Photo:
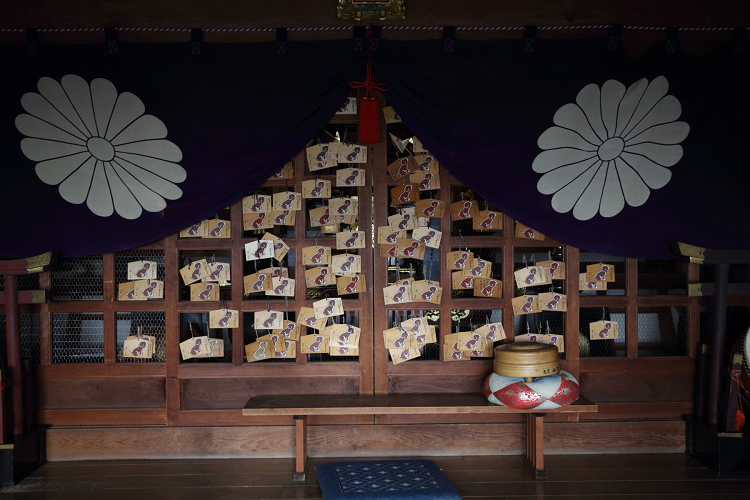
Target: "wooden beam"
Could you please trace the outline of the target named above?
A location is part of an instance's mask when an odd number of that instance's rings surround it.
[[[45,290],[19,290],[17,293],[17,304],[42,304],[46,302],[46,295]],[[5,304],[5,294],[0,294],[0,304]]]
[[[51,251],[46,252],[46,253],[22,259],[0,261],[0,275],[17,275],[37,273],[48,270],[53,266],[57,258],[57,252]]]

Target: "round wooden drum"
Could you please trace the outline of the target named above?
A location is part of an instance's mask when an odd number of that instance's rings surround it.
[[[529,382],[532,378],[558,374],[560,371],[560,366],[557,346],[552,345],[527,342],[517,342],[509,344],[502,345],[495,348],[494,373],[502,376],[526,378]]]

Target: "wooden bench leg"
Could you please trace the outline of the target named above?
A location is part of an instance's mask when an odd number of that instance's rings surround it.
[[[294,415],[295,427],[295,466],[294,481],[305,481],[305,472],[307,457],[307,415],[300,416]]]
[[[533,421],[534,447],[533,455],[534,457],[533,463],[537,479],[543,478],[547,478],[547,473],[544,466],[543,445],[543,437],[544,433],[543,420],[545,414],[539,413],[541,414],[532,414]]]

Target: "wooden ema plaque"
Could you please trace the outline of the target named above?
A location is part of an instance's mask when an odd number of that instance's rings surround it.
[[[459,345],[459,350],[464,351],[484,351],[487,344],[486,338],[481,334],[475,331],[471,331],[467,332],[461,332],[457,333],[457,342]]]
[[[366,283],[364,273],[359,275],[338,277],[336,281],[338,295],[342,295],[366,292]]]
[[[302,186],[302,198],[324,198],[326,199],[331,197],[331,185],[330,181],[319,179],[313,179],[311,180],[303,181]]]
[[[415,336],[407,330],[402,327],[395,327],[383,331],[383,338],[385,349],[415,349]]]
[[[392,361],[394,365],[417,358],[421,356],[419,349],[388,349]]]
[[[331,327],[329,334],[329,339],[331,344],[358,346],[361,334],[361,329],[352,325],[346,324],[336,324]]]
[[[437,173],[439,170],[439,163],[436,158],[432,155],[428,154],[421,154],[417,155],[414,155],[414,160],[417,164],[417,171],[429,171]]]
[[[275,358],[275,352],[270,341],[262,340],[264,341],[256,341],[245,346],[245,354],[248,362],[255,362]]]
[[[312,165],[318,162],[336,162],[335,153],[338,149],[338,145],[335,143],[320,143],[322,144],[313,145],[306,148],[305,152],[308,165]],[[330,166],[335,166],[335,163],[334,163]]]
[[[137,337],[128,337],[123,343],[123,349],[122,351],[123,357],[130,358],[141,358],[152,359],[154,352],[154,344],[153,340],[149,341],[144,337],[139,338]]]
[[[409,182],[417,185],[417,188],[420,192],[423,191],[440,189],[440,180],[438,172],[425,171],[427,172],[421,172],[409,175]]]
[[[551,280],[552,279],[562,280],[566,278],[565,270],[565,263],[560,261],[544,261],[537,263],[538,266],[546,268]]]
[[[307,288],[334,285],[336,282],[335,275],[332,268],[328,266],[321,266],[308,269],[305,270],[305,281]]]
[[[271,289],[272,279],[272,273],[254,273],[243,278],[243,290],[245,294],[265,292]]]
[[[343,250],[365,248],[366,240],[364,231],[346,231],[336,234],[336,248],[339,250]]]
[[[586,265],[586,278],[588,282],[615,282],[615,265],[599,263],[599,264]]]
[[[219,262],[216,262],[208,264],[208,269],[209,273],[201,281],[208,282],[226,282],[230,281],[231,275],[231,264]]]
[[[270,212],[272,210],[273,200],[272,196],[261,194],[255,194],[248,196],[242,198],[242,213],[246,214]]]
[[[265,341],[269,342],[274,353],[280,352],[284,351],[286,347],[284,343],[284,337],[272,331],[272,333],[268,334],[262,336],[257,338],[257,341]]]
[[[296,221],[296,212],[289,210],[283,210],[279,211],[272,211],[269,215],[269,222],[274,225],[289,225],[294,226]],[[243,215],[243,225],[245,220]]]
[[[502,281],[490,278],[475,278],[474,283],[474,296],[479,297],[502,298]]]
[[[257,240],[245,244],[245,255],[246,261],[251,261],[272,258],[274,254],[272,242],[265,240]]]
[[[515,237],[519,238],[532,239],[540,241],[544,241],[545,237],[543,234],[519,222],[516,222],[515,227]]]
[[[451,276],[452,288],[453,290],[474,289],[474,276],[468,275],[461,271],[454,271]]]
[[[492,343],[506,338],[505,330],[502,323],[490,323],[476,329],[475,332],[483,335],[486,341],[491,344]]]
[[[377,228],[377,244],[395,244],[398,238],[403,238],[407,237],[407,230],[393,230],[388,226],[382,226]]]
[[[275,358],[287,358],[294,359],[296,356],[296,346],[297,346],[296,342],[288,340],[283,340],[283,350],[275,352]]]
[[[553,283],[545,267],[537,266],[529,266],[514,272],[514,276],[517,288],[524,288],[534,286],[544,285]]]
[[[278,329],[274,329],[272,333],[276,333],[280,335],[285,339],[292,341],[296,341],[299,340],[301,328],[300,324],[296,322],[287,320],[282,320],[282,327]]]
[[[388,224],[391,231],[401,231],[413,229],[417,228],[418,224],[416,218],[410,214],[405,212],[400,214],[395,214],[388,217]]]
[[[256,330],[261,329],[280,329],[283,323],[283,315],[280,311],[268,310],[266,311],[256,311],[254,314],[254,321],[253,325]]]
[[[412,289],[411,285],[399,284],[395,284],[384,288],[383,287],[384,300],[386,305],[394,304],[407,303],[412,301]]]
[[[363,145],[355,144],[338,143],[338,163],[367,163],[368,155],[367,146]]]
[[[308,163],[308,167],[311,172],[315,172],[316,171],[334,167],[338,165],[337,160],[333,159],[335,160],[330,160],[319,162]]]
[[[179,271],[185,285],[189,285],[194,282],[202,280],[205,276],[209,274],[209,267],[206,259],[200,259],[189,264],[181,269]]]
[[[331,248],[322,246],[310,246],[302,249],[302,261],[306,266],[315,265],[331,265]]]
[[[563,312],[567,311],[567,299],[565,295],[561,293],[549,292],[551,293],[539,293],[538,295],[539,305],[541,310]]]
[[[271,279],[271,289],[266,291],[266,295],[273,296],[277,296],[294,297],[295,293],[295,280],[290,278],[284,277],[276,277]]]
[[[579,273],[579,291],[593,290],[594,291],[603,290],[607,289],[607,281],[588,281],[587,277],[587,273]]]
[[[302,353],[314,354],[315,353],[328,353],[329,349],[329,339],[325,335],[319,334],[314,334],[310,335],[305,335],[300,337],[300,349]]]
[[[239,310],[220,309],[218,310],[209,311],[209,323],[211,328],[239,328]]]
[[[365,170],[357,168],[342,168],[337,170],[336,175],[336,187],[357,187],[366,185]]]
[[[537,296],[533,295],[525,295],[514,298],[511,302],[514,315],[522,315],[540,312],[539,301]]]
[[[464,269],[464,272],[469,275],[479,278],[488,278],[491,276],[492,266],[492,262],[478,258],[473,258],[470,263],[469,266]]]
[[[344,314],[342,299],[338,298],[334,298],[332,299],[323,299],[312,303],[315,313],[316,318],[339,316]]]
[[[332,342],[329,346],[329,355],[334,356],[359,356],[359,348],[357,347],[345,345],[334,345]]]
[[[282,239],[272,234],[273,233],[266,232],[262,237],[260,241],[267,241],[271,243],[273,254],[273,258],[280,262],[284,258],[290,249]]]
[[[134,282],[134,293],[140,299],[162,299],[164,295],[164,282],[157,280],[139,280]]]
[[[406,184],[392,187],[390,191],[391,197],[391,203],[394,205],[401,205],[414,202],[419,198],[419,192],[417,184]]]
[[[462,201],[458,201],[450,204],[449,208],[451,216],[451,221],[454,221],[475,218],[479,216],[478,204],[476,200],[464,200]]]
[[[324,328],[328,318],[322,317],[316,317],[314,309],[309,307],[301,307],[297,315],[299,323],[305,326],[309,329],[321,330]]]
[[[445,218],[445,203],[439,200],[427,199],[421,199],[415,203],[415,212],[418,217],[439,218]]]
[[[206,236],[207,232],[208,220],[203,220],[196,223],[191,226],[180,231],[179,236],[185,238],[202,238]]]
[[[408,156],[396,160],[387,167],[387,170],[394,182],[397,181],[417,171],[417,164],[412,156]]]
[[[589,324],[590,338],[592,340],[613,339],[618,338],[618,323],[613,321],[609,321],[601,320],[603,321],[594,322]]]
[[[412,239],[418,241],[424,245],[431,248],[439,248],[442,236],[442,232],[428,227],[420,227],[413,230]]]
[[[266,229],[274,227],[275,223],[271,217],[272,212],[259,213],[243,214],[242,218],[243,222],[243,230],[248,231],[259,229]]]
[[[409,258],[413,259],[424,260],[425,245],[416,240],[408,238],[398,238],[396,244],[396,256],[400,258]]]
[[[402,123],[401,118],[392,106],[388,106],[383,108],[384,117],[386,124],[398,123]]]
[[[437,282],[425,280],[420,281],[415,281],[412,286],[412,300],[419,302],[427,302],[437,304],[441,303],[442,289]]]
[[[358,215],[358,203],[356,199],[350,198],[330,198],[328,201],[328,205],[331,215],[336,216],[336,215],[353,216]]]
[[[562,335],[546,334],[522,334],[514,337],[514,342],[528,342],[553,345],[557,347],[559,352],[564,352],[564,340]]]
[[[387,244],[385,245],[379,245],[379,255],[382,257],[397,257],[396,250],[396,244]]]
[[[261,210],[265,212],[272,211],[282,211],[286,210],[293,211],[298,211],[302,209],[302,197],[301,193],[286,191],[273,194],[272,199],[272,206],[271,210]]]
[[[413,149],[415,153],[427,153],[429,152],[424,146],[422,142],[415,136],[413,136],[412,139],[413,145]]]
[[[361,274],[361,256],[354,254],[347,253],[345,254],[339,254],[332,257],[331,267],[333,268],[334,274],[341,276]]]
[[[155,280],[157,277],[157,269],[158,267],[156,262],[140,260],[128,263],[127,268],[127,280],[140,280],[144,279]]]
[[[231,222],[226,220],[214,219],[209,221],[207,228],[208,228],[207,234],[205,238],[231,238]]]
[[[118,301],[139,300],[146,300],[148,298],[136,293],[135,282],[125,282],[118,285]]]
[[[309,210],[309,218],[311,227],[315,227],[332,224],[330,216],[330,210],[328,206],[324,206]]]
[[[198,283],[190,285],[190,301],[219,301],[219,285],[215,283]]]
[[[461,250],[457,251],[449,252],[446,255],[446,264],[448,270],[464,270],[470,265],[471,261],[474,257],[473,253],[469,251],[465,250]]]
[[[183,360],[191,359],[197,357],[203,357],[206,352],[211,352],[208,343],[209,338],[206,336],[199,336],[197,337],[193,337],[179,344],[180,349]]]
[[[268,180],[281,179],[291,179],[294,175],[293,162],[289,161],[276,173],[271,176]]]
[[[473,229],[482,231],[497,230],[502,230],[502,213],[494,211],[480,211],[477,217],[473,219]]]

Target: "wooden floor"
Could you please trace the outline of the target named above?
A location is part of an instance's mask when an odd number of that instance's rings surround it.
[[[519,456],[428,457],[438,464],[465,499],[598,499],[616,500],[703,499],[720,500],[750,497],[750,478],[718,476],[683,454],[648,454],[644,455],[556,455],[545,457],[549,476],[547,480],[535,481],[524,459]],[[321,495],[314,472],[308,474],[304,484],[296,484],[291,480],[294,464],[292,459],[255,459],[209,460],[146,460],[67,462],[51,462],[14,487],[0,488],[0,499],[148,500],[261,499],[320,499]],[[336,458],[316,458],[307,465],[310,472],[316,464],[344,460]]]

